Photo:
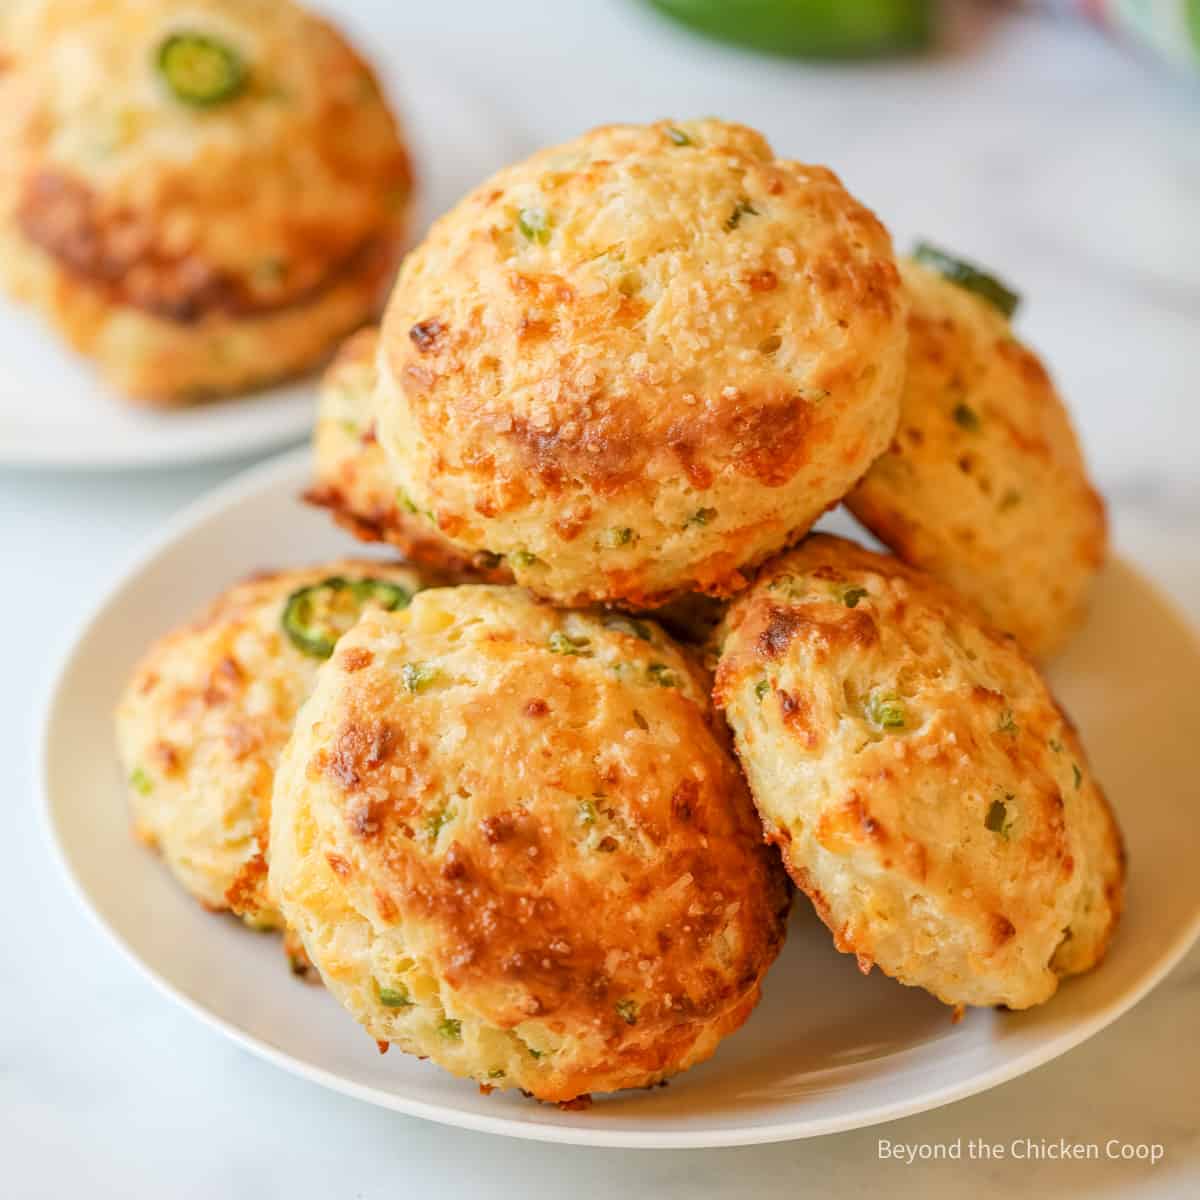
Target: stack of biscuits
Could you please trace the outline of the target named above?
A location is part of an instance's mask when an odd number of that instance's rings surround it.
[[[885,227],[827,169],[778,158],[758,132],[714,119],[603,127],[500,172],[463,199],[404,261],[380,328],[355,335],[327,376],[315,441],[314,500],[359,538],[393,544],[405,561],[350,560],[257,578],[226,592],[197,623],[158,642],[135,672],[117,716],[136,829],[204,903],[286,931],[295,970],[317,976],[371,1037],[479,1082],[555,1102],[655,1083],[706,1058],[749,1017],[781,946],[794,884],[843,952],[951,1005],[1033,1006],[1101,960],[1122,907],[1122,839],[1080,741],[1038,671],[1079,624],[1105,553],[1105,521],[1065,410],[1044,368],[1009,325],[1015,297],[990,275],[931,250],[898,263]],[[842,501],[893,555],[809,530]]]

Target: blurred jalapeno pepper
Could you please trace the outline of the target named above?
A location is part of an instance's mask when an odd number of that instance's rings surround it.
[[[207,107],[231,100],[241,92],[246,82],[246,66],[235,50],[222,40],[206,34],[181,30],[162,41],[157,54],[157,67],[168,88],[177,100],[194,106]]]

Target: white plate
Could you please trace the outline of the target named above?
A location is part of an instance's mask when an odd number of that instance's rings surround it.
[[[130,837],[109,716],[126,676],[148,640],[189,615],[214,592],[255,568],[316,561],[351,548],[326,517],[294,499],[307,480],[308,453],[293,453],[251,471],[183,514],[129,570],[81,628],[53,686],[45,715],[42,772],[46,817],[68,873],[82,901],[147,976],[191,1011],[258,1055],[328,1087],[404,1112],[474,1129],[548,1141],[635,1147],[717,1146],[798,1138],[884,1121],[964,1097],[1030,1070],[1096,1033],[1144,995],[1184,953],[1200,928],[1200,812],[1195,803],[1195,747],[1200,744],[1200,647],[1179,617],[1135,571],[1117,561],[1102,580],[1091,622],[1051,672],[1055,687],[1080,724],[1126,830],[1131,863],[1127,914],[1106,964],[1091,975],[1066,983],[1052,1003],[1023,1015],[974,1010],[954,1026],[945,1007],[878,974],[863,979],[852,957],[840,955],[801,898],[784,953],[767,978],[764,1001],[743,1030],[726,1041],[713,1060],[658,1089],[606,1099],[584,1112],[563,1112],[504,1092],[482,1097],[474,1086],[394,1050],[385,1057],[325,992],[292,980],[275,939],[206,913],[172,883],[162,866]]]
[[[0,466],[106,469],[153,467],[251,455],[306,437],[312,423],[316,393],[315,377],[179,410],[157,411],[134,405],[111,392],[86,361],[71,352],[35,314],[0,295]],[[419,191],[419,212],[414,228],[419,231],[479,180],[523,152],[494,102],[473,94],[468,86],[438,75],[385,46],[368,45],[401,113],[412,146]],[[386,79],[387,63],[404,63],[403,75]]]

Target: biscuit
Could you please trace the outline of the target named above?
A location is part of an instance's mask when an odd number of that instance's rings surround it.
[[[1027,651],[1041,659],[1055,652],[1084,617],[1089,591],[1107,553],[1104,505],[1091,484],[1068,414],[1040,359],[1014,337],[1008,321],[990,303],[915,262],[905,262],[901,272],[910,297],[908,366],[899,426],[891,446],[845,501],[867,528],[906,561],[935,575],[975,602],[992,623],[1015,635]]]
[[[375,362],[378,346],[378,328],[364,327],[344,343],[322,379],[313,438],[314,480],[304,497],[308,502],[328,510],[336,522],[362,541],[390,543],[408,561],[455,574],[470,573],[479,581],[506,583],[513,578],[498,556],[462,550],[439,532],[430,514],[419,511],[392,479],[388,462],[377,441],[373,407],[373,392],[377,377]]]
[[[323,668],[281,760],[271,809],[271,889],[330,990],[371,1035],[489,1087],[519,1087],[544,1101],[655,1083],[708,1057],[749,1015],[783,939],[789,888],[775,853],[762,844],[761,828],[709,700],[707,676],[653,624],[617,614],[556,611],[516,588],[470,586],[421,592],[407,611],[364,616]]]
[[[1076,735],[1039,676],[1010,637],[979,624],[968,604],[933,578],[836,537],[814,536],[767,567],[752,589],[735,601],[724,625],[716,688],[769,839],[780,845],[788,871],[832,932],[837,947],[906,984],[923,987],[947,1004],[1028,1007],[1050,998],[1062,976],[1087,970],[1102,958],[1121,910],[1124,870],[1121,836]]]
[[[336,522],[364,542],[386,542],[396,548],[405,559],[467,582],[511,583],[513,576],[499,557],[484,552],[466,553],[440,533],[429,514],[420,512],[392,482],[388,462],[376,439],[372,403],[379,330],[368,326],[346,341],[322,380],[314,436],[314,480],[303,499],[330,512]],[[657,618],[674,637],[686,643],[703,644],[719,622],[724,610],[720,601],[691,592],[656,610]]]
[[[251,924],[276,928],[282,921],[264,891],[267,820],[276,764],[299,707],[311,690],[321,658],[295,644],[283,628],[283,615],[292,594],[333,577],[350,580],[379,579],[399,589],[387,599],[403,602],[424,583],[412,568],[363,560],[342,560],[321,566],[268,573],[240,583],[218,597],[196,621],[166,634],[151,647],[136,668],[118,704],[116,729],[121,763],[126,774],[133,825],[138,838],[157,849],[184,888],[210,910],[236,909]]]
[[[371,316],[391,275],[410,206],[412,176],[404,144],[372,70],[331,26],[285,0],[24,0],[10,17],[11,60],[0,84],[0,279],[13,294],[33,306],[122,393],[150,404],[172,404],[264,383],[314,366],[338,339]]]
[[[601,128],[496,174],[440,219],[403,266],[384,318],[375,409],[379,439],[409,503],[463,549],[501,555],[519,583],[562,604],[605,602],[643,609],[690,590],[726,596],[745,584],[743,571],[797,538],[863,474],[894,433],[903,374],[906,306],[887,231],[826,169],[778,159],[762,136],[742,126],[706,121]]]

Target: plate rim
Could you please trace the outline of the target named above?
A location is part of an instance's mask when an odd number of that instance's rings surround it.
[[[12,445],[0,437],[0,469],[16,472],[60,472],[76,474],[109,474],[124,471],[147,471],[205,466],[269,453],[268,462],[280,457],[279,447],[300,442],[309,434],[315,421],[317,392],[320,371],[280,382],[270,388],[218,398],[218,402],[238,407],[268,398],[273,390],[296,389],[297,395],[281,400],[281,410],[274,424],[252,437],[236,427],[221,436],[210,436],[198,446],[181,453],[164,453],[161,447],[141,441],[124,440],[97,455],[84,444],[74,443],[65,451],[46,451],[57,443],[46,442],[28,453],[13,452]],[[167,419],[176,413],[175,409],[147,410]],[[177,410],[191,414],[204,411],[203,403]],[[114,402],[132,407],[143,407],[117,396]]]
[[[32,771],[41,833],[68,891],[92,923],[144,979],[210,1029],[221,1033],[242,1049],[292,1075],[363,1102],[448,1126],[536,1142],[627,1149],[686,1149],[721,1148],[800,1140],[882,1124],[935,1109],[987,1091],[1048,1063],[1096,1035],[1134,1007],[1170,973],[1200,937],[1200,907],[1137,984],[1088,1017],[1042,1043],[973,1076],[937,1087],[919,1095],[866,1107],[851,1114],[783,1120],[753,1126],[667,1131],[592,1128],[573,1123],[550,1124],[508,1116],[491,1116],[402,1095],[350,1080],[333,1071],[307,1062],[246,1032],[167,980],[135,950],[97,908],[71,864],[60,835],[49,782],[53,735],[67,677],[93,627],[130,581],[175,541],[213,516],[289,478],[311,463],[311,448],[306,446],[279,453],[237,474],[184,506],[117,564],[97,590],[96,598],[67,626],[56,647],[35,708]],[[1140,580],[1200,646],[1200,630],[1169,594],[1127,558]]]

